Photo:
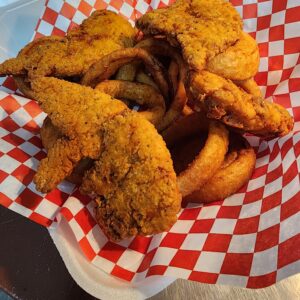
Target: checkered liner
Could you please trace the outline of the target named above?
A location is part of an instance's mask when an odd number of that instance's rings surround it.
[[[89,198],[81,196],[73,185],[64,182],[58,188],[46,196],[36,191],[32,179],[39,160],[45,156],[38,134],[39,128],[45,116],[35,102],[16,95],[8,95],[7,90],[16,91],[13,80],[6,80],[0,94],[0,203],[5,206],[45,226],[50,226],[52,222],[64,217],[68,222],[78,242],[86,256],[92,263],[108,273],[128,281],[137,281],[152,275],[170,276],[203,282],[229,284],[252,288],[265,287],[300,271],[300,194],[299,190],[300,152],[300,70],[299,52],[300,44],[300,8],[298,0],[255,1],[251,0],[231,0],[244,20],[245,30],[251,33],[259,43],[261,58],[259,73],[256,78],[267,98],[273,95],[272,100],[286,107],[295,119],[295,129],[293,134],[282,138],[265,142],[253,137],[252,142],[257,145],[258,150],[256,168],[251,180],[240,192],[223,201],[203,206],[188,207],[180,212],[176,224],[167,232],[150,237],[138,237],[118,243],[109,242],[97,225],[93,216],[94,205]],[[167,5],[169,1],[71,0],[49,0],[46,4],[45,11],[37,26],[35,37],[54,34],[63,36],[67,30],[79,23],[95,9],[109,9],[115,11],[132,20],[144,13],[149,9]]]

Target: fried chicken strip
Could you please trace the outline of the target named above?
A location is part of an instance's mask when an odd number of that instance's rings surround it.
[[[11,75],[23,75],[27,76],[31,79],[44,76],[55,76],[59,77],[74,76],[81,76],[95,61],[114,50],[133,46],[136,33],[136,29],[132,28],[129,22],[123,18],[110,11],[104,10],[96,11],[77,28],[71,31],[64,38],[56,37],[44,37],[34,41],[21,50],[17,58],[13,58],[6,61],[0,65],[0,76]]]
[[[95,160],[99,157],[101,149],[101,138],[99,130],[103,123],[109,119],[127,109],[127,107],[120,101],[114,100],[108,95],[96,90],[76,84],[50,77],[37,79],[32,82],[32,88],[35,96],[42,108],[49,116],[53,123],[69,141],[64,148],[66,141],[55,150],[49,149],[49,158],[42,160],[34,179],[38,190],[45,192],[49,192],[61,181],[66,177],[70,175],[76,164],[81,158],[87,157]],[[73,165],[68,164],[68,170],[62,172],[58,179],[56,179],[56,174],[61,167],[61,162],[64,158],[68,161],[68,151],[76,151],[67,147],[70,142],[76,149],[78,159],[75,160]],[[61,158],[59,160],[51,159],[52,156]]]
[[[42,108],[49,116],[54,125],[65,135],[70,138],[92,136],[98,133],[101,125],[108,119],[128,108],[125,104],[100,91],[73,83],[51,77],[38,78],[32,82],[32,88],[36,99]]]
[[[293,120],[288,111],[281,106],[277,104],[269,102],[260,97],[248,93],[237,86],[231,81],[214,74],[207,71],[201,71],[191,75],[190,92],[196,102],[206,113],[209,118],[217,119],[228,125],[242,130],[248,132],[265,137],[271,137],[282,136],[290,132],[293,127]],[[258,94],[257,88],[252,93]],[[250,81],[250,86],[254,83]]]
[[[96,210],[96,215],[99,223],[106,234],[116,241],[138,234],[146,235],[160,232],[169,229],[176,219],[176,214],[179,210],[181,201],[176,181],[176,177],[170,155],[161,136],[157,134],[152,124],[134,112],[125,112],[106,122],[102,128],[103,136],[102,152],[93,169],[87,172],[80,189],[86,193],[94,192],[97,196],[98,206]]]
[[[90,157],[96,160],[92,169],[86,173],[82,186],[82,191],[95,194],[98,205],[96,212],[98,223],[111,240],[116,241],[139,234],[146,235],[161,232],[170,228],[176,220],[176,215],[180,208],[181,199],[170,154],[162,138],[157,132],[152,124],[136,112],[131,111],[120,101],[113,99],[109,96],[91,88],[53,78],[40,78],[33,81],[32,86],[33,91],[42,107],[50,116],[54,125],[58,127],[66,137],[57,140],[50,150],[46,159],[42,160],[34,179],[38,189],[44,192],[49,191],[66,176],[70,175],[76,164],[83,157]]]
[[[147,35],[165,35],[171,44],[176,46],[180,45],[183,53],[183,57],[191,69],[201,70],[206,66],[206,62],[218,54],[221,53],[234,44],[240,37],[242,30],[242,23],[240,17],[237,12],[231,4],[223,0],[177,0],[174,4],[169,7],[152,11],[145,14],[137,21],[137,27]]]

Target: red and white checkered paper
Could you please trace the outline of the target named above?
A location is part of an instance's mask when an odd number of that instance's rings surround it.
[[[294,133],[282,138],[268,141],[251,138],[258,150],[256,168],[251,180],[241,191],[226,200],[203,206],[187,207],[180,212],[176,224],[167,232],[150,237],[138,237],[118,243],[109,242],[96,223],[93,214],[94,205],[88,197],[84,197],[69,183],[63,183],[48,195],[43,195],[36,191],[32,179],[39,160],[45,156],[39,137],[39,128],[45,115],[35,102],[16,95],[8,95],[9,90],[16,91],[12,80],[6,80],[0,94],[0,203],[34,221],[47,226],[63,217],[68,221],[80,246],[88,259],[95,265],[108,273],[128,281],[137,281],[152,275],[170,276],[208,283],[230,284],[251,288],[265,287],[300,271],[300,186],[299,182],[300,164],[300,21],[300,4],[298,0],[270,0],[231,0],[244,20],[244,28],[254,36],[259,44],[261,59],[259,72],[256,78],[264,93],[269,99],[286,107],[295,119]],[[115,11],[132,20],[151,9],[167,5],[169,1],[95,0],[49,0],[46,4],[45,10],[36,28],[35,37],[54,34],[61,35],[90,15],[94,9],[109,9]]]

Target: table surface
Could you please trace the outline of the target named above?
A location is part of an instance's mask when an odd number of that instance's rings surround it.
[[[90,300],[95,298],[89,295],[76,284],[69,274],[46,229],[39,225],[7,209],[0,206],[0,234],[1,238],[0,255],[0,287],[15,298],[27,300],[43,299],[44,300],[58,300],[71,299]],[[176,300],[183,299],[226,300],[237,299],[241,300],[270,299],[274,300],[285,299],[293,300],[300,299],[300,274],[289,278],[279,283],[268,288],[257,290],[249,290],[235,287],[203,284],[182,280],[178,280],[156,296],[152,297],[151,300],[164,300],[169,299]]]

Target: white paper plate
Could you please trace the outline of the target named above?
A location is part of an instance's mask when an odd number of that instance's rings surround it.
[[[78,285],[95,297],[103,299],[120,299],[125,300],[144,299],[152,296],[159,292],[176,280],[175,279],[158,276],[152,276],[134,285],[111,276],[105,273],[90,263],[84,256],[69,227],[63,218],[58,225],[49,229],[49,232],[69,272]],[[39,18],[43,12],[45,0],[0,0],[0,26],[1,30],[0,49],[0,63],[8,58],[16,56],[20,49],[24,47],[29,42],[33,36],[34,30]]]
[[[152,276],[136,284],[129,283],[111,276],[107,274],[89,262],[83,254],[67,222],[62,218],[56,227],[49,228],[49,232],[69,272],[78,285],[93,296],[104,300],[109,299],[118,299],[127,300],[144,299],[153,296],[175,281],[176,279],[159,276]]]

